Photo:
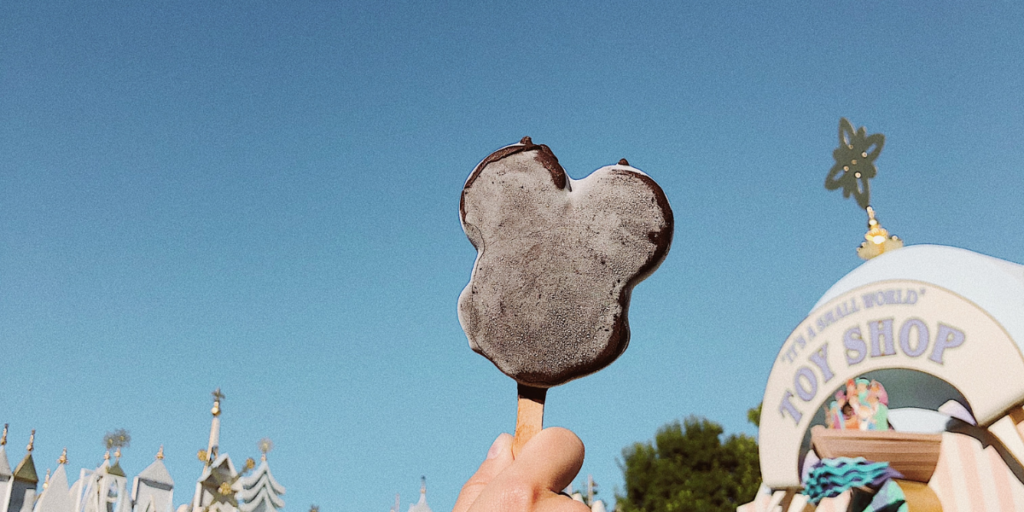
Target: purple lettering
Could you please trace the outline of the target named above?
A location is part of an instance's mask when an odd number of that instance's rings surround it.
[[[885,355],[895,355],[895,351],[893,333],[893,319],[888,319],[869,322],[869,333],[871,345],[871,357],[877,357]],[[885,347],[884,351],[881,349],[881,337],[884,337],[885,343]]]
[[[941,323],[939,323],[937,336],[936,337],[935,345],[929,358],[930,359],[940,364],[943,364],[943,354],[946,349],[957,347],[963,344],[965,340],[965,335],[963,331]]]
[[[795,342],[802,348],[806,345],[806,341],[804,337],[801,335],[797,335]]]
[[[843,343],[846,350],[846,356],[847,364],[852,366],[861,362],[865,359],[867,352],[866,344],[863,340],[859,326],[853,326],[844,333]]]
[[[827,358],[828,343],[824,343],[818,350],[811,354],[809,358],[820,370],[823,376],[824,382],[827,383],[834,376],[828,365]]]
[[[800,422],[803,414],[795,408],[791,401],[792,397],[794,396],[792,392],[787,390],[784,395],[779,408],[780,415],[784,417],[787,412],[794,420],[797,425]]]
[[[789,349],[784,352],[782,359],[784,359],[788,362],[792,362],[796,358],[797,354],[795,346],[790,346]]]
[[[908,320],[901,326],[900,333],[900,345],[904,353],[911,357],[916,357],[921,355],[927,348],[929,341],[929,331],[927,325],[920,319],[913,318]],[[916,328],[917,332],[917,346],[912,349],[910,345],[910,331]]]
[[[802,367],[796,371],[794,379],[794,386],[796,389],[797,394],[803,401],[807,402],[813,399],[817,389],[817,378],[814,372],[809,367]],[[807,384],[806,389],[802,384],[801,377],[806,380]]]

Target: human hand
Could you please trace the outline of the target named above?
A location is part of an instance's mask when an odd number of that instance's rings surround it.
[[[513,437],[506,433],[499,435],[492,445],[484,462],[463,487],[452,512],[589,512],[589,507],[561,493],[573,480],[581,468],[584,458],[584,445],[576,435],[567,429],[553,427],[544,429],[527,442],[517,458],[513,458],[511,449]]]

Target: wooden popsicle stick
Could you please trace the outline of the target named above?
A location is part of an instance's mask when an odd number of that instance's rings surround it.
[[[543,415],[547,389],[532,387],[517,383],[518,400],[517,416],[515,434],[512,449],[513,457],[516,458],[525,444],[535,435],[543,429]]]

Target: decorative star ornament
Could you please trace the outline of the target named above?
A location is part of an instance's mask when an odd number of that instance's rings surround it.
[[[839,124],[839,146],[832,152],[836,163],[829,171],[825,181],[825,187],[829,190],[843,189],[844,198],[849,198],[852,193],[861,208],[866,210],[870,203],[870,193],[869,180],[876,176],[877,170],[874,162],[882,150],[885,140],[881,133],[867,135],[865,127],[861,127],[855,132],[850,122],[845,118],[841,118]]]

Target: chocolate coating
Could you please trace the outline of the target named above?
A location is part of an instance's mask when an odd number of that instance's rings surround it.
[[[653,272],[668,253],[673,232],[673,215],[663,191],[650,177],[624,163],[602,168],[580,181],[570,180],[549,148],[526,139],[520,143],[502,148],[483,160],[471,174],[463,190],[460,207],[463,229],[478,252],[470,281],[459,298],[459,318],[472,349],[490,359],[500,370],[523,385],[547,388],[593,373],[608,365],[626,349],[629,340],[628,311],[630,295],[634,286]]]

